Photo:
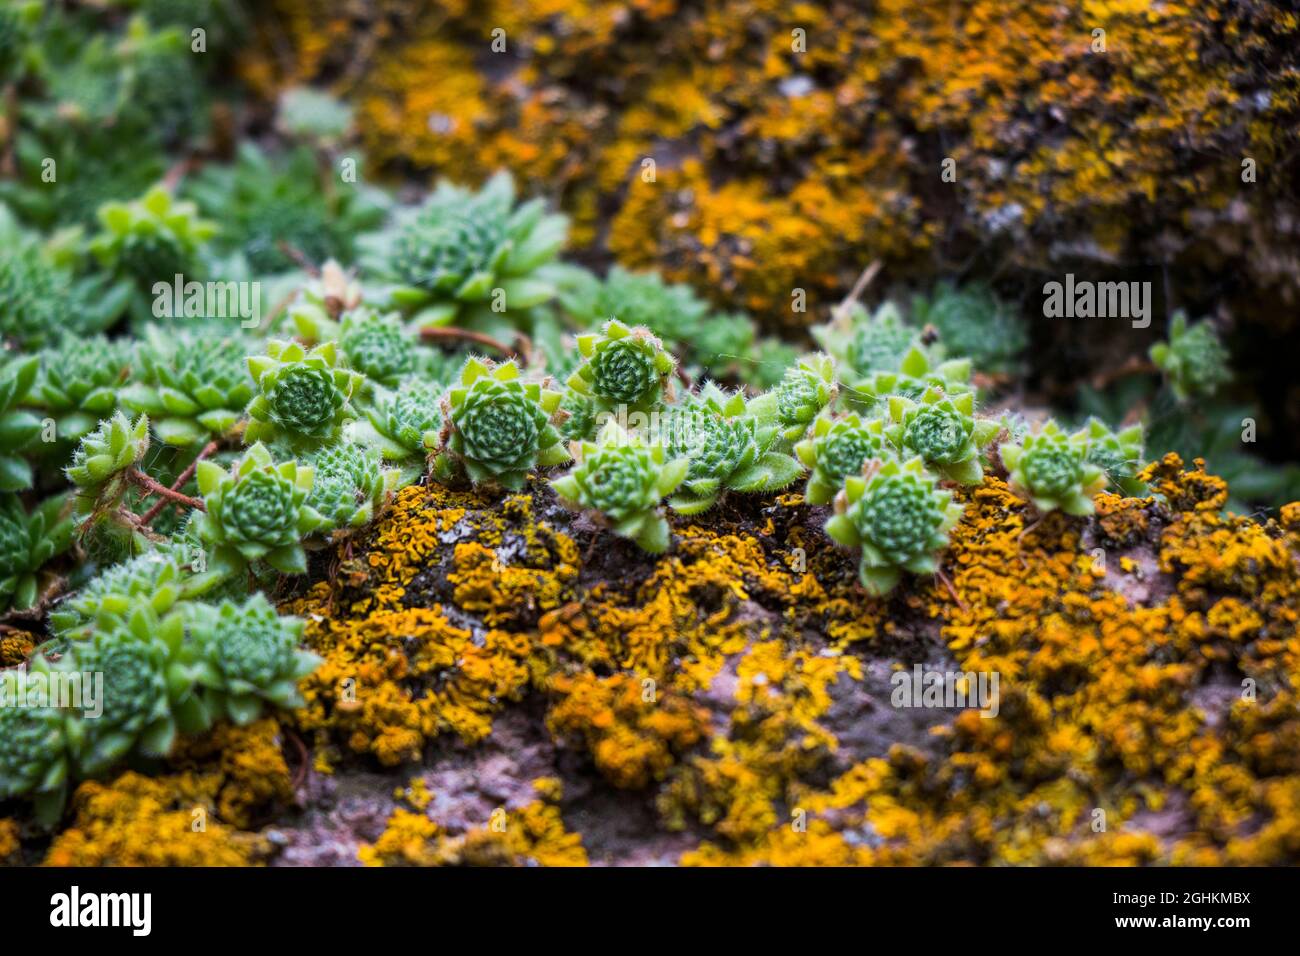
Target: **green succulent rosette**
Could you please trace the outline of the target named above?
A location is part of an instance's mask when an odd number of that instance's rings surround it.
[[[200,256],[205,245],[217,232],[216,224],[199,217],[194,202],[178,201],[164,186],[155,186],[140,198],[129,202],[108,202],[97,213],[102,229],[89,243],[90,249],[108,270],[131,277],[141,289],[152,289],[156,283],[171,283],[178,273],[192,279],[200,263]]]
[[[447,440],[440,454],[459,466],[474,484],[492,483],[508,490],[521,490],[529,472],[538,467],[557,465],[570,459],[553,420],[562,396],[559,392],[543,388],[539,383],[521,381],[518,367],[512,361],[496,365],[473,357],[466,362],[457,385],[449,388],[445,401],[445,417],[448,429]]]
[[[246,443],[282,440],[295,449],[313,449],[339,438],[346,422],[357,418],[351,400],[361,382],[361,375],[341,366],[335,343],[327,342],[307,351],[299,343],[274,340],[267,341],[267,354],[248,358],[248,367],[258,391],[246,409],[250,419],[245,434]]]
[[[885,301],[871,314],[859,303],[834,309],[831,322],[811,327],[810,333],[815,341],[841,365],[841,379],[851,384],[873,373],[897,371],[903,359],[911,349],[920,345],[919,331],[906,323],[895,302]]]
[[[568,219],[548,212],[541,198],[516,206],[513,179],[504,171],[492,177],[477,194],[447,183],[441,183],[419,208],[396,215],[396,228],[362,240],[363,260],[398,283],[390,292],[392,304],[415,313],[411,322],[418,328],[453,324],[497,335],[505,335],[514,329],[529,329],[534,321],[534,308],[556,297],[557,287],[549,267],[567,239]]]
[[[794,447],[795,455],[811,472],[803,496],[809,505],[827,505],[843,487],[847,478],[860,474],[865,463],[870,459],[881,458],[885,451],[883,423],[879,418],[865,420],[852,412],[837,416],[821,415],[815,420],[805,439]]]
[[[443,420],[441,404],[446,388],[435,381],[408,378],[392,390],[381,391],[367,409],[366,419],[356,431],[364,441],[379,448],[385,460],[397,462],[421,461],[438,447]]]
[[[1080,433],[1086,449],[1086,461],[1102,470],[1110,484],[1125,495],[1131,497],[1143,497],[1150,491],[1149,486],[1137,478],[1145,463],[1143,452],[1143,428],[1139,423],[1116,432],[1109,428],[1097,418],[1090,418]]]
[[[381,315],[369,309],[361,308],[343,314],[339,336],[339,346],[349,367],[364,375],[368,381],[387,387],[395,387],[402,379],[415,373],[417,368],[419,344],[405,328],[396,313]]]
[[[780,437],[788,445],[802,439],[816,416],[833,401],[838,392],[833,360],[827,355],[819,353],[801,358],[797,364],[785,372],[780,382],[770,391],[751,405],[751,413],[761,418],[771,417],[778,425]]]
[[[1207,397],[1213,395],[1232,378],[1228,354],[1212,324],[1207,320],[1189,324],[1184,312],[1178,310],[1171,320],[1168,341],[1157,343],[1151,347],[1149,355],[1152,361],[1164,374],[1174,394],[1179,401],[1186,401],[1194,397]]]
[[[228,472],[209,460],[197,463],[196,477],[206,510],[196,521],[195,530],[198,539],[210,548],[208,569],[231,577],[250,562],[263,561],[282,574],[300,574],[306,572],[306,555],[301,540],[321,526],[323,518],[306,503],[315,477],[312,468],[293,461],[276,464],[264,444],[254,444]]]
[[[896,396],[918,401],[931,389],[938,389],[951,397],[970,391],[971,364],[968,359],[953,359],[935,363],[922,347],[913,346],[903,357],[896,371],[873,373],[847,386],[845,392],[846,398],[851,405],[871,413],[891,397]]]
[[[203,695],[205,706],[215,719],[225,717],[241,727],[260,717],[268,704],[285,710],[305,706],[297,685],[300,679],[311,673],[322,662],[318,656],[300,647],[304,623],[299,617],[283,616],[259,593],[239,603],[226,600],[217,605],[190,605],[188,622],[197,662],[193,670]]]
[[[1001,428],[996,421],[974,418],[974,392],[964,392],[948,398],[940,389],[931,387],[916,401],[899,396],[891,396],[888,401],[891,423],[884,431],[885,436],[902,457],[920,456],[930,470],[944,478],[965,486],[976,485],[984,479],[980,451],[994,439]]]
[[[66,551],[71,543],[74,525],[70,517],[65,515],[66,496],[58,496],[47,499],[28,512],[16,494],[0,492],[0,612],[12,610],[27,610],[37,603],[40,593],[39,573],[47,562]]]
[[[177,333],[150,326],[140,352],[141,378],[121,392],[121,403],[134,412],[148,414],[156,437],[167,446],[189,447],[232,436],[254,394],[254,383],[248,368],[249,342],[237,335]]]
[[[130,343],[98,336],[87,337],[64,334],[55,345],[40,352],[40,373],[27,402],[54,420],[56,437],[75,442],[92,430],[117,407],[119,393],[132,370],[134,351]]]
[[[826,522],[825,533],[842,546],[861,549],[859,572],[862,584],[871,596],[882,596],[894,590],[904,571],[916,574],[932,574],[938,570],[938,554],[947,547],[950,531],[960,519],[964,507],[953,501],[951,493],[939,487],[918,456],[903,463],[891,458],[875,469],[868,468],[862,475],[850,477],[834,500],[835,514]]]
[[[146,607],[138,607],[128,617],[102,616],[88,637],[75,643],[53,668],[57,671],[81,674],[83,687],[90,674],[102,679],[101,713],[88,712],[83,691],[83,710],[69,712],[66,725],[69,743],[79,777],[94,777],[103,774],[132,752],[152,759],[168,756],[179,733],[197,733],[211,726],[211,718],[197,693],[192,649],[186,641],[184,613],[178,609],[160,618]]]
[[[41,430],[41,422],[34,415],[17,407],[26,397],[34,385],[39,369],[39,359],[35,355],[6,362],[0,369],[0,491],[19,491],[32,487],[32,467],[22,456],[23,451],[30,446]]]
[[[700,391],[661,412],[661,428],[668,458],[688,460],[687,473],[679,489],[668,501],[672,509],[681,514],[698,514],[711,508],[726,490],[753,493],[773,491],[788,486],[803,472],[799,463],[789,455],[771,449],[776,427],[749,415],[743,394],[725,392],[709,382]]]
[[[583,362],[569,378],[567,384],[572,391],[595,400],[603,409],[624,408],[629,412],[650,410],[663,403],[668,394],[675,361],[655,336],[646,328],[633,328],[611,319],[599,333],[578,336],[577,343]]]
[[[666,552],[672,535],[660,507],[662,500],[676,490],[685,478],[690,464],[684,459],[669,459],[663,444],[647,444],[641,437],[622,428],[616,420],[610,419],[603,427],[597,441],[576,443],[572,450],[575,465],[569,473],[549,483],[565,505],[573,510],[593,512],[618,535],[631,539],[646,552],[656,554]]]
[[[314,470],[314,480],[306,503],[322,517],[319,530],[325,532],[357,529],[369,523],[381,510],[389,494],[396,488],[399,478],[399,470],[382,467],[380,451],[348,440],[322,448],[309,458]]]
[[[1041,513],[1047,513],[1059,509],[1069,515],[1086,516],[1094,512],[1093,495],[1106,485],[1106,477],[1102,469],[1088,461],[1086,437],[1082,434],[1068,435],[1050,420],[1039,431],[1028,434],[1017,444],[1005,443],[999,446],[1000,457],[1009,474],[1009,481],[1013,489],[1027,497]]]
[[[40,347],[64,332],[89,333],[107,328],[123,311],[132,292],[126,285],[110,285],[104,276],[80,278],[69,268],[55,261],[48,250],[15,230],[8,236],[0,221],[0,336],[24,348]],[[6,211],[0,206],[0,220]]]
[[[937,349],[947,356],[968,357],[979,370],[991,374],[1011,374],[1019,369],[1022,355],[1028,345],[1028,332],[1023,318],[1008,304],[1002,301],[987,284],[975,282],[960,287],[946,281],[938,284],[928,296],[915,296],[911,303],[911,315],[917,326],[932,325],[939,335]]]
[[[0,799],[29,798],[33,801],[37,821],[47,826],[56,822],[61,815],[65,804],[70,765],[70,758],[65,715],[46,694],[33,690],[33,678],[47,681],[50,670],[47,663],[38,655],[24,671],[8,670],[0,671]]]
[[[84,586],[59,602],[49,613],[50,631],[62,638],[74,640],[86,639],[93,630],[96,621],[105,616],[114,616],[126,619],[137,607],[148,606],[153,613],[163,616],[184,597],[193,596],[188,584],[191,571],[181,563],[175,548],[149,550],[103,569]]]

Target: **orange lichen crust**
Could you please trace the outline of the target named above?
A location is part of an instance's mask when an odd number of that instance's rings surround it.
[[[1287,170],[1300,127],[1300,17],[1284,3],[1041,3],[1034,0],[970,0],[792,3],[787,0],[736,0],[697,6],[670,0],[486,0],[384,1],[361,11],[320,0],[274,0],[263,5],[244,76],[269,96],[288,83],[319,82],[358,104],[357,124],[371,161],[397,171],[422,170],[473,181],[505,166],[573,213],[577,241],[602,245],[629,266],[657,266],[710,292],[722,305],[752,308],[771,324],[800,325],[846,291],[858,270],[877,257],[924,271],[991,251],[1038,267],[1071,251],[1094,263],[1157,260],[1193,285],[1206,264],[1241,274],[1261,316],[1295,313],[1261,304],[1300,297]],[[808,314],[791,309],[796,287],[808,292]]]
[[[384,832],[374,844],[361,847],[358,858],[367,866],[584,866],[588,861],[579,835],[566,831],[558,809],[553,802],[562,793],[558,781],[544,778],[532,782],[542,799],[534,800],[516,810],[496,809],[484,825],[459,834],[451,834],[441,825],[424,814],[399,808],[393,813]]]
[[[266,857],[270,845],[261,836],[233,829],[216,819],[220,776],[183,774],[153,778],[129,771],[108,782],[81,783],[72,799],[72,822],[54,840],[44,861],[48,866],[246,866],[255,864]]]
[[[1141,475],[1155,493],[1145,500],[1098,495],[1096,517],[1039,516],[997,476],[955,493],[966,507],[935,577],[912,577],[889,599],[864,598],[853,557],[824,538],[825,512],[795,496],[727,498],[704,525],[678,518],[670,551],[654,558],[562,509],[544,487],[506,496],[421,485],[404,489],[371,531],[339,550],[330,573],[283,603],[308,621],[304,640],[325,662],[303,685],[307,706],[241,729],[222,727],[179,748],[157,779],[130,772],[76,789],[67,826],[54,836],[47,863],[257,863],[276,852],[256,831],[273,823],[280,843],[303,846],[288,806],[327,815],[329,786],[368,787],[367,833],[351,842],[366,865],[565,865],[654,861],[701,865],[1125,864],[1293,864],[1300,861],[1300,506],[1264,522],[1220,512],[1228,491],[1222,480],[1170,454]],[[914,668],[957,675],[966,690],[996,675],[993,701],[895,700]],[[41,852],[29,833],[0,825],[10,858]],[[313,767],[328,776],[299,788]]]

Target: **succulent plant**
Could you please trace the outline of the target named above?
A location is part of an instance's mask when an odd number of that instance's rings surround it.
[[[31,687],[23,683],[35,674],[48,675],[49,667],[38,657],[26,672],[0,671],[0,762],[0,799],[29,796],[33,800],[37,819],[45,825],[52,825],[61,814],[65,803],[69,764],[68,742],[64,714],[49,701],[27,700]]]
[[[559,409],[564,417],[558,428],[562,437],[566,441],[593,440],[599,429],[602,410],[596,401],[571,389],[565,388]]]
[[[274,340],[267,341],[267,355],[249,357],[248,366],[258,391],[246,409],[251,419],[244,434],[248,443],[282,438],[295,448],[311,449],[338,438],[346,422],[356,415],[350,400],[363,379],[359,373],[341,367],[336,346],[330,341],[307,351],[298,343]]]
[[[629,412],[650,410],[662,403],[668,394],[675,362],[659,340],[646,329],[629,327],[615,319],[605,324],[600,334],[588,334],[577,337],[578,350],[584,361],[568,379],[568,387],[578,394],[592,398],[604,409],[623,408]]]
[[[1017,369],[1020,357],[1029,343],[1025,321],[1006,303],[1002,302],[987,284],[972,283],[959,287],[947,281],[938,284],[929,296],[915,296],[911,304],[911,315],[917,325],[932,324],[939,334],[938,346],[945,355],[967,357],[981,371],[992,374],[1009,374]]]
[[[416,459],[422,460],[437,448],[443,421],[441,403],[446,388],[434,381],[415,378],[404,381],[393,391],[382,391],[367,410],[367,420],[359,431],[361,439],[377,446],[386,460],[398,462]]]
[[[1028,497],[1039,511],[1045,513],[1059,509],[1070,515],[1084,516],[1094,513],[1092,496],[1104,487],[1107,479],[1101,468],[1088,461],[1086,434],[1067,435],[1052,421],[1048,421],[1039,431],[1028,434],[1017,444],[1005,443],[998,447],[1002,462],[1007,469],[1012,488]]]
[[[491,482],[511,491],[522,488],[528,472],[539,466],[557,465],[568,460],[569,456],[552,421],[561,399],[560,393],[520,380],[518,367],[512,362],[496,365],[473,357],[464,366],[458,384],[451,387],[445,399],[445,415],[450,430],[443,452],[462,468],[473,483]]]
[[[836,307],[831,322],[811,327],[810,333],[816,342],[842,366],[841,379],[849,385],[872,373],[897,371],[902,360],[909,350],[919,345],[920,338],[917,330],[907,324],[895,303],[887,300],[879,306],[874,313],[869,313],[860,303],[853,303],[847,307]]]
[[[326,447],[312,454],[310,462],[314,469],[314,478],[307,504],[322,517],[320,531],[359,528],[370,522],[382,507],[387,496],[396,486],[399,476],[397,469],[382,468],[380,452],[353,442],[344,441]]]
[[[847,413],[840,416],[819,415],[805,439],[797,444],[794,450],[798,458],[811,472],[804,494],[805,500],[810,505],[827,505],[843,487],[847,478],[860,474],[867,460],[884,456],[883,421],[878,419],[864,420],[854,413]]]
[[[38,572],[52,558],[66,551],[71,542],[73,526],[71,519],[62,515],[66,501],[63,496],[49,498],[28,513],[17,496],[10,492],[0,493],[0,611],[25,610],[36,604],[39,594]]]
[[[89,637],[72,645],[72,653],[61,658],[54,669],[103,676],[102,713],[95,715],[84,712],[69,714],[66,725],[70,748],[75,755],[78,776],[92,777],[103,773],[133,751],[147,757],[165,757],[171,750],[178,732],[197,732],[211,723],[196,693],[189,648],[185,644],[185,619],[178,609],[160,618],[142,606],[126,617],[102,617]]]
[[[1128,497],[1144,496],[1150,488],[1136,477],[1145,464],[1143,457],[1143,427],[1138,423],[1115,433],[1097,418],[1090,418],[1081,431],[1086,449],[1086,461],[1102,470],[1110,484]]]
[[[254,384],[248,369],[248,345],[240,336],[226,335],[164,332],[152,325],[140,351],[141,379],[123,390],[120,397],[123,405],[135,412],[149,414],[155,434],[163,444],[186,447],[229,436],[242,418],[244,409],[254,395]]]
[[[139,199],[127,203],[109,202],[98,211],[102,231],[91,240],[90,247],[106,268],[133,278],[140,287],[150,289],[157,282],[171,282],[176,274],[190,276],[195,273],[201,251],[206,243],[216,232],[215,224],[199,218],[195,203],[176,200],[163,186],[156,186]]]
[[[104,616],[114,616],[125,619],[138,607],[146,605],[157,615],[165,615],[182,597],[189,596],[186,586],[189,570],[183,566],[175,549],[152,549],[104,569],[80,589],[62,600],[52,609],[49,618],[51,630],[60,637],[77,640],[89,637],[96,621]]]
[[[119,411],[110,419],[103,421],[96,430],[84,436],[75,450],[70,464],[64,471],[77,490],[76,514],[83,516],[101,508],[116,506],[125,494],[130,482],[130,471],[142,460],[150,445],[148,416],[141,415],[133,422]]]
[[[803,472],[799,463],[790,456],[770,449],[776,428],[747,415],[746,403],[741,393],[728,394],[710,383],[693,395],[663,411],[663,429],[668,459],[685,459],[689,463],[684,481],[668,502],[674,511],[684,514],[697,514],[713,506],[724,491],[755,492],[774,491],[789,485]]]
[[[32,443],[41,430],[41,422],[30,413],[16,408],[30,392],[38,374],[39,360],[35,355],[6,362],[0,369],[0,491],[18,491],[32,487],[32,468],[21,456],[21,452]]]
[[[759,410],[760,417],[774,415],[782,437],[789,444],[801,439],[816,416],[831,403],[837,392],[833,363],[829,356],[820,353],[800,359],[797,365],[787,370],[780,381],[753,410]]]
[[[962,485],[973,485],[982,482],[981,449],[997,436],[1000,426],[996,421],[974,418],[974,393],[966,392],[947,398],[940,389],[931,387],[916,401],[900,396],[891,396],[888,403],[892,424],[885,429],[885,435],[904,459],[918,454],[931,470],[942,477]]]
[[[354,237],[381,224],[388,206],[379,190],[356,183],[340,189],[329,189],[317,157],[309,148],[298,148],[273,156],[248,141],[240,144],[234,163],[206,168],[187,185],[187,192],[206,214],[220,221],[223,229],[213,244],[224,253],[239,253],[255,275],[282,273],[298,268],[293,252],[316,264],[332,258],[350,261],[355,253]]]
[[[215,718],[226,717],[239,725],[246,725],[260,716],[266,703],[286,709],[304,706],[296,683],[319,665],[320,657],[299,648],[304,622],[292,616],[283,616],[259,593],[240,604],[225,600],[218,605],[192,605],[188,622],[199,661],[195,670],[208,709]]]
[[[966,359],[950,359],[936,364],[922,348],[914,346],[903,357],[896,372],[877,371],[846,387],[846,397],[850,404],[872,412],[882,402],[895,395],[917,401],[931,389],[937,388],[951,397],[970,391],[971,363]]]
[[[616,265],[611,267],[603,281],[585,270],[571,267],[563,273],[560,283],[560,302],[567,312],[589,328],[615,319],[625,326],[645,328],[669,344],[690,347],[700,345],[703,352],[710,351],[709,343],[699,337],[714,324],[706,320],[708,305],[696,296],[690,286],[665,283],[659,274],[654,272],[631,272]],[[736,323],[726,324],[727,340],[733,340],[737,332]],[[752,339],[752,323],[747,331]]]
[[[361,373],[369,380],[388,387],[395,387],[400,380],[416,372],[418,343],[404,328],[396,314],[379,315],[371,310],[362,308],[345,313],[342,318],[339,345],[349,367]]]
[[[103,277],[79,278],[68,268],[52,260],[49,254],[37,244],[15,234],[0,237],[0,335],[24,348],[40,347],[62,332],[90,333],[108,327],[124,308],[131,289],[124,287],[109,287]]]
[[[266,447],[258,441],[228,472],[210,461],[200,461],[195,472],[206,509],[194,528],[199,540],[213,547],[208,564],[210,570],[234,574],[249,562],[263,560],[282,574],[300,574],[306,571],[306,556],[301,540],[322,525],[322,517],[306,504],[314,480],[311,467],[298,465],[295,460],[275,465]]]
[[[1154,344],[1150,350],[1151,361],[1164,373],[1174,394],[1180,401],[1212,395],[1233,378],[1228,362],[1229,356],[1212,324],[1206,319],[1189,325],[1185,313],[1177,311],[1171,321],[1168,341]]]
[[[397,216],[397,228],[365,242],[370,261],[401,283],[393,293],[393,303],[418,310],[413,320],[417,327],[444,325],[454,321],[459,326],[495,333],[530,326],[532,308],[555,297],[557,287],[545,270],[567,239],[567,218],[546,212],[544,200],[537,199],[515,207],[515,188],[508,174],[498,173],[477,194],[442,182],[419,208]]]
[[[659,506],[663,498],[673,493],[686,477],[689,465],[686,459],[669,459],[662,444],[648,444],[638,436],[623,429],[612,417],[604,426],[596,442],[575,443],[572,452],[575,464],[570,473],[549,482],[563,502],[572,509],[594,512],[619,535],[634,540],[646,553],[659,554],[667,550],[672,534]]]
[[[903,571],[925,575],[938,571],[937,554],[947,546],[949,530],[959,521],[964,507],[953,501],[951,493],[938,487],[935,478],[926,471],[920,457],[901,462],[891,458],[877,468],[868,467],[862,475],[849,477],[835,499],[835,513],[825,524],[825,533],[842,546],[861,548],[859,575],[864,588],[873,596],[887,595],[899,583]]]
[[[55,346],[45,350],[40,354],[41,372],[27,401],[54,419],[56,436],[75,442],[96,427],[100,420],[110,414],[117,406],[119,392],[131,370],[134,353],[129,343],[97,336],[88,338],[64,333]]]

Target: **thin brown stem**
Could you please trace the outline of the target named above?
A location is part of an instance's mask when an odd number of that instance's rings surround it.
[[[178,493],[193,475],[199,462],[215,452],[219,445],[215,440],[209,442],[171,485],[171,490]],[[166,497],[160,497],[141,517],[141,522],[147,525],[166,507],[174,500]]]
[[[531,363],[531,341],[520,332],[513,347],[507,345],[487,334],[468,329],[453,327],[428,327],[420,330],[421,337],[427,341],[466,341],[481,345],[506,355],[518,354],[526,366]]]
[[[133,467],[129,473],[131,480],[153,493],[173,501],[203,511],[207,511],[204,502],[200,499],[192,498],[164,485]]]

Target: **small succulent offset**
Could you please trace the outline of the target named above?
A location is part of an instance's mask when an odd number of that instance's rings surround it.
[[[1168,342],[1157,343],[1150,348],[1150,359],[1165,375],[1175,395],[1181,402],[1193,397],[1208,397],[1215,393],[1233,377],[1228,364],[1229,356],[1212,324],[1206,319],[1189,325],[1185,313],[1179,311],[1172,317]]]
[[[833,361],[828,355],[818,353],[801,359],[796,366],[786,371],[780,382],[767,396],[774,405],[774,412],[782,437],[788,442],[796,442],[801,439],[816,416],[831,403],[837,392]]]
[[[568,387],[578,394],[592,398],[605,409],[624,408],[629,412],[647,411],[660,405],[669,393],[670,381],[676,363],[672,356],[649,330],[642,327],[630,327],[617,320],[610,320],[599,333],[578,336],[578,350],[584,361],[568,379]]]
[[[688,460],[688,470],[679,490],[668,500],[672,510],[682,514],[698,514],[711,508],[725,491],[752,492],[774,491],[787,486],[803,473],[800,464],[789,455],[768,449],[774,439],[775,425],[762,422],[746,414],[746,404],[742,393],[727,394],[710,382],[700,392],[665,410],[662,419],[667,458]]]
[[[809,505],[823,505],[831,502],[849,477],[861,474],[864,465],[869,459],[881,458],[884,452],[883,423],[880,419],[864,420],[853,412],[835,417],[821,415],[815,421],[807,437],[793,448],[798,458],[811,472],[804,494],[805,500]]]
[[[359,373],[341,367],[336,345],[329,341],[308,351],[298,343],[271,339],[267,343],[267,355],[248,357],[248,368],[259,391],[246,409],[251,419],[245,432],[245,441],[250,443],[281,438],[296,449],[313,449],[339,437],[346,422],[356,415],[350,400],[363,379]]]
[[[241,727],[260,717],[267,703],[286,709],[304,706],[296,683],[319,665],[320,657],[299,648],[304,622],[299,618],[279,615],[263,595],[255,594],[240,604],[226,600],[217,605],[191,604],[188,622],[198,660],[193,670],[202,692],[206,708],[214,720],[225,716]]]
[[[960,519],[964,506],[953,501],[951,493],[940,488],[919,457],[903,462],[891,459],[874,469],[870,464],[861,475],[848,478],[835,500],[835,513],[825,524],[825,533],[842,546],[861,548],[859,575],[864,588],[873,596],[887,595],[899,583],[903,571],[925,575],[938,571],[937,554],[947,546],[949,532]]]
[[[21,455],[41,431],[41,423],[33,414],[17,408],[31,390],[39,371],[39,359],[35,355],[6,363],[0,370],[0,491],[20,491],[31,487],[33,476],[31,467]]]
[[[140,349],[141,379],[124,389],[120,396],[123,405],[135,412],[149,414],[155,436],[164,444],[185,447],[226,437],[234,430],[254,393],[254,384],[248,370],[248,345],[239,337],[196,334],[165,335],[152,325],[147,332],[146,344]]]
[[[473,484],[488,482],[513,491],[521,489],[529,472],[537,467],[561,464],[570,458],[552,421],[562,397],[560,393],[520,379],[518,367],[512,362],[496,365],[472,356],[465,364],[458,383],[450,388],[443,403],[449,432],[442,454],[460,466]]]
[[[41,503],[29,515],[16,494],[7,492],[0,494],[0,611],[29,609],[36,604],[39,596],[38,571],[52,558],[66,551],[72,540],[73,522],[62,514],[66,502],[63,496],[50,498]]]
[[[1104,473],[1110,484],[1127,496],[1136,497],[1145,495],[1150,488],[1136,476],[1145,463],[1143,457],[1143,427],[1138,423],[1115,433],[1097,418],[1091,418],[1081,431],[1085,444],[1087,462],[1100,468]]]
[[[132,364],[132,349],[128,343],[99,336],[87,337],[64,334],[56,345],[41,352],[41,373],[29,398],[30,403],[39,407],[54,419],[57,437],[74,442],[95,428],[100,420],[116,408],[119,392]]]
[[[18,671],[0,671],[0,741],[0,799],[31,797],[38,821],[48,826],[56,822],[64,807],[69,773],[69,760],[65,716],[47,700],[30,700],[31,682],[24,685]],[[50,673],[48,666],[39,655],[29,665],[27,676]]]
[[[321,526],[322,517],[306,503],[313,481],[313,469],[291,461],[275,465],[267,448],[261,442],[254,444],[228,472],[209,460],[199,461],[195,476],[207,510],[197,519],[196,532],[199,539],[214,548],[208,562],[208,569],[233,575],[250,562],[262,560],[283,574],[298,574],[306,572],[306,556],[301,539]]]
[[[545,271],[567,239],[567,217],[547,213],[544,200],[536,199],[515,207],[515,187],[508,173],[498,173],[476,194],[446,183],[440,184],[421,207],[405,218],[393,235],[383,234],[369,248],[372,257],[401,284],[392,294],[393,304],[418,309],[413,321],[417,328],[450,324],[497,333],[503,328],[528,326],[531,309],[555,297],[557,287]]]
[[[65,472],[68,479],[76,488],[76,513],[80,516],[89,515],[98,508],[110,508],[120,502],[130,483],[130,471],[142,461],[150,445],[149,418],[142,414],[133,423],[123,412],[117,412],[112,418],[101,422],[98,428],[81,439]]]
[[[669,459],[663,445],[646,443],[638,436],[623,429],[615,419],[609,419],[595,442],[574,443],[573,454],[575,465],[569,473],[551,481],[551,486],[570,509],[594,511],[619,535],[633,540],[646,552],[656,554],[666,552],[672,535],[660,507],[661,500],[675,491],[686,477],[690,463],[685,459]]]
[[[127,203],[109,202],[98,211],[102,231],[91,240],[90,249],[107,268],[130,277],[145,289],[151,288],[155,282],[169,282],[175,274],[192,274],[204,244],[216,234],[216,224],[199,218],[194,202],[177,201],[165,187],[155,186],[142,197]]]
[[[181,599],[191,595],[187,579],[188,575],[173,548],[149,550],[104,569],[78,591],[60,601],[50,612],[49,619],[51,630],[60,637],[75,640],[88,638],[97,620],[104,615],[126,618],[136,608],[146,604],[155,614],[164,615]]]
[[[928,467],[938,475],[961,485],[973,485],[982,482],[981,450],[995,438],[1001,427],[997,421],[974,418],[974,392],[964,392],[948,398],[940,389],[930,388],[917,402],[901,396],[891,396],[888,403],[892,424],[885,429],[885,436],[905,459],[918,454]]]
[[[396,469],[382,468],[380,451],[352,442],[345,441],[325,447],[311,456],[310,461],[314,469],[314,480],[307,502],[323,519],[319,531],[351,530],[364,526],[380,511],[387,496],[397,485],[399,473]]]
[[[1106,485],[1106,476],[1102,469],[1088,460],[1086,436],[1082,433],[1068,435],[1050,420],[1039,431],[1028,434],[1017,444],[1004,443],[999,448],[1002,463],[1007,468],[1012,488],[1028,497],[1040,512],[1045,513],[1058,509],[1070,515],[1085,516],[1094,513],[1093,495]]]

